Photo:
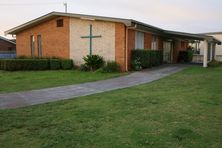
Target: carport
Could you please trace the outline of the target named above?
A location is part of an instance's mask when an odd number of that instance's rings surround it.
[[[190,43],[198,41],[203,41],[204,43],[204,50],[203,63],[203,67],[207,67],[208,62],[215,58],[211,56],[214,54],[210,54],[211,57],[210,57],[208,61],[208,53],[209,55],[208,51],[212,52],[215,50],[213,49],[217,43],[219,46],[221,43],[220,41],[215,38],[211,36],[203,35],[199,34],[195,34],[180,32],[171,31],[165,30],[164,32],[164,36],[165,40],[172,41],[175,43],[183,41],[187,43]],[[174,50],[179,50],[175,48]]]

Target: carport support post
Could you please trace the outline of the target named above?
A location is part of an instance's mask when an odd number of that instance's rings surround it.
[[[206,68],[207,66],[208,52],[208,41],[206,40],[204,40],[204,50],[203,63],[203,67]]]
[[[216,50],[215,52],[214,45],[216,43],[211,43],[211,61],[214,60],[215,60],[215,56]],[[213,55],[213,53],[214,53],[214,54]]]
[[[214,43],[212,41],[211,46],[211,61],[216,57],[213,57],[213,45]]]

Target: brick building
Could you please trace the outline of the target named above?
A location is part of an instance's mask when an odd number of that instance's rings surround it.
[[[189,42],[195,40],[201,40],[209,42],[213,44],[219,43],[216,39],[210,36],[201,35],[169,31],[149,25],[144,23],[129,19],[125,19],[106,17],[88,15],[54,12],[53,12],[16,27],[4,32],[8,34],[16,35],[17,43],[16,52],[17,56],[24,55],[28,56],[51,57],[69,58],[74,60],[75,64],[79,65],[83,63],[83,56],[89,55],[90,42],[92,49],[92,53],[102,55],[106,61],[117,61],[121,66],[122,71],[128,71],[130,68],[131,56],[131,52],[133,49],[156,50],[163,50],[164,56],[163,58],[165,62],[172,63],[176,63],[178,57],[179,51],[186,50]],[[90,26],[92,26],[92,41],[91,43],[89,37],[90,33]]]

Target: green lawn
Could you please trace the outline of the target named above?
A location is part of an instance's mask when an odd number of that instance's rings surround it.
[[[117,73],[109,73],[89,72],[83,72],[75,70],[68,70],[66,71],[26,71],[12,72],[0,71],[0,93],[12,92],[28,90],[44,88],[59,86],[67,85],[86,82],[94,81],[99,80],[106,79],[119,76],[125,74]]]
[[[222,68],[211,68],[205,69],[197,67],[193,67],[155,82],[126,89],[88,96],[77,99],[62,101],[41,105],[18,109],[0,111],[0,147],[73,147],[133,147],[176,147],[174,148],[182,147],[206,148],[210,147],[217,148],[222,147]]]

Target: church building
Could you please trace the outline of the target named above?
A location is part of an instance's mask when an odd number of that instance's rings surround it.
[[[164,62],[171,63],[176,63],[178,58],[179,51],[187,50],[188,43],[195,40],[205,41],[211,44],[219,44],[220,42],[213,37],[204,35],[169,31],[140,22],[135,20],[87,15],[56,12],[52,12],[4,32],[7,34],[16,35],[16,55],[19,56],[46,57],[56,57],[69,59],[73,59],[76,65],[80,65],[83,64],[83,57],[91,53],[100,55],[107,61],[115,61],[120,64],[122,72],[130,70],[131,60],[131,51],[135,49],[154,50],[163,50],[163,56]]]

